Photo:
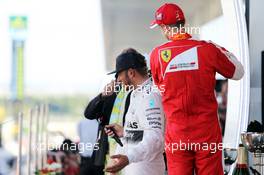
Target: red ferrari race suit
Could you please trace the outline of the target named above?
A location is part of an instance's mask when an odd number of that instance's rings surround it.
[[[166,117],[165,146],[167,157],[169,175],[192,175],[194,171],[198,175],[223,175],[222,158],[222,138],[217,113],[217,103],[214,90],[216,81],[215,76],[217,72],[227,78],[237,80],[241,79],[245,73],[243,67],[231,52],[210,42],[193,40],[189,34],[184,33],[177,36],[173,40],[155,48],[151,53],[150,60],[151,70],[155,84],[160,88],[162,95],[162,101]]]

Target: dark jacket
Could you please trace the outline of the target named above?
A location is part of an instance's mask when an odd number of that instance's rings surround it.
[[[88,119],[95,119],[100,120],[101,124],[104,125],[108,124],[110,119],[111,114],[115,99],[116,99],[116,93],[113,93],[112,95],[104,97],[100,94],[90,101],[84,112],[84,116]]]
[[[99,150],[95,150],[94,149],[92,158],[94,159],[94,164],[98,166],[103,166],[105,162],[105,156],[108,152],[108,137],[104,131],[104,126],[108,124],[111,116],[112,110],[112,109],[117,95],[118,94],[114,93],[112,95],[104,97],[100,94],[90,101],[84,112],[84,116],[88,119],[96,119],[100,122],[99,127],[98,138]],[[123,126],[125,122],[125,116],[127,112],[130,103],[130,99],[131,91],[126,98],[126,99],[123,118]]]
[[[105,156],[108,152],[108,139],[106,134],[104,131],[104,126],[108,124],[110,119],[111,114],[115,99],[116,99],[116,93],[114,93],[110,96],[102,97],[102,95],[100,94],[90,101],[84,112],[84,116],[88,119],[96,119],[99,121],[98,136],[98,141],[97,141],[99,148],[98,150],[94,150],[92,158],[94,162],[94,165],[99,166],[103,166],[105,163]]]

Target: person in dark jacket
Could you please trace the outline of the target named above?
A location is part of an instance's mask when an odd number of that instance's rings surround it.
[[[92,159],[93,161],[94,166],[96,166],[98,170],[96,175],[103,175],[104,173],[103,171],[105,163],[106,155],[108,152],[108,140],[107,136],[103,130],[105,125],[107,125],[109,122],[112,110],[116,96],[116,93],[105,93],[110,91],[107,90],[106,91],[101,93],[91,100],[84,112],[85,119],[86,118],[91,120],[96,119],[99,121],[98,134],[98,141],[97,139],[99,149],[93,151]],[[106,85],[109,86],[110,84]]]

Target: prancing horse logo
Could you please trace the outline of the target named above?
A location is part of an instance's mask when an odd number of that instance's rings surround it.
[[[161,52],[161,57],[163,61],[167,63],[168,62],[170,61],[171,57],[171,50],[164,50],[162,51]]]

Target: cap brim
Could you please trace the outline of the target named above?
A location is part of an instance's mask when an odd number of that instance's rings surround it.
[[[117,73],[117,71],[115,69],[114,71],[107,73],[107,75],[111,75],[112,74]]]
[[[158,26],[158,24],[156,20],[155,20],[151,22],[150,27],[152,29]]]

